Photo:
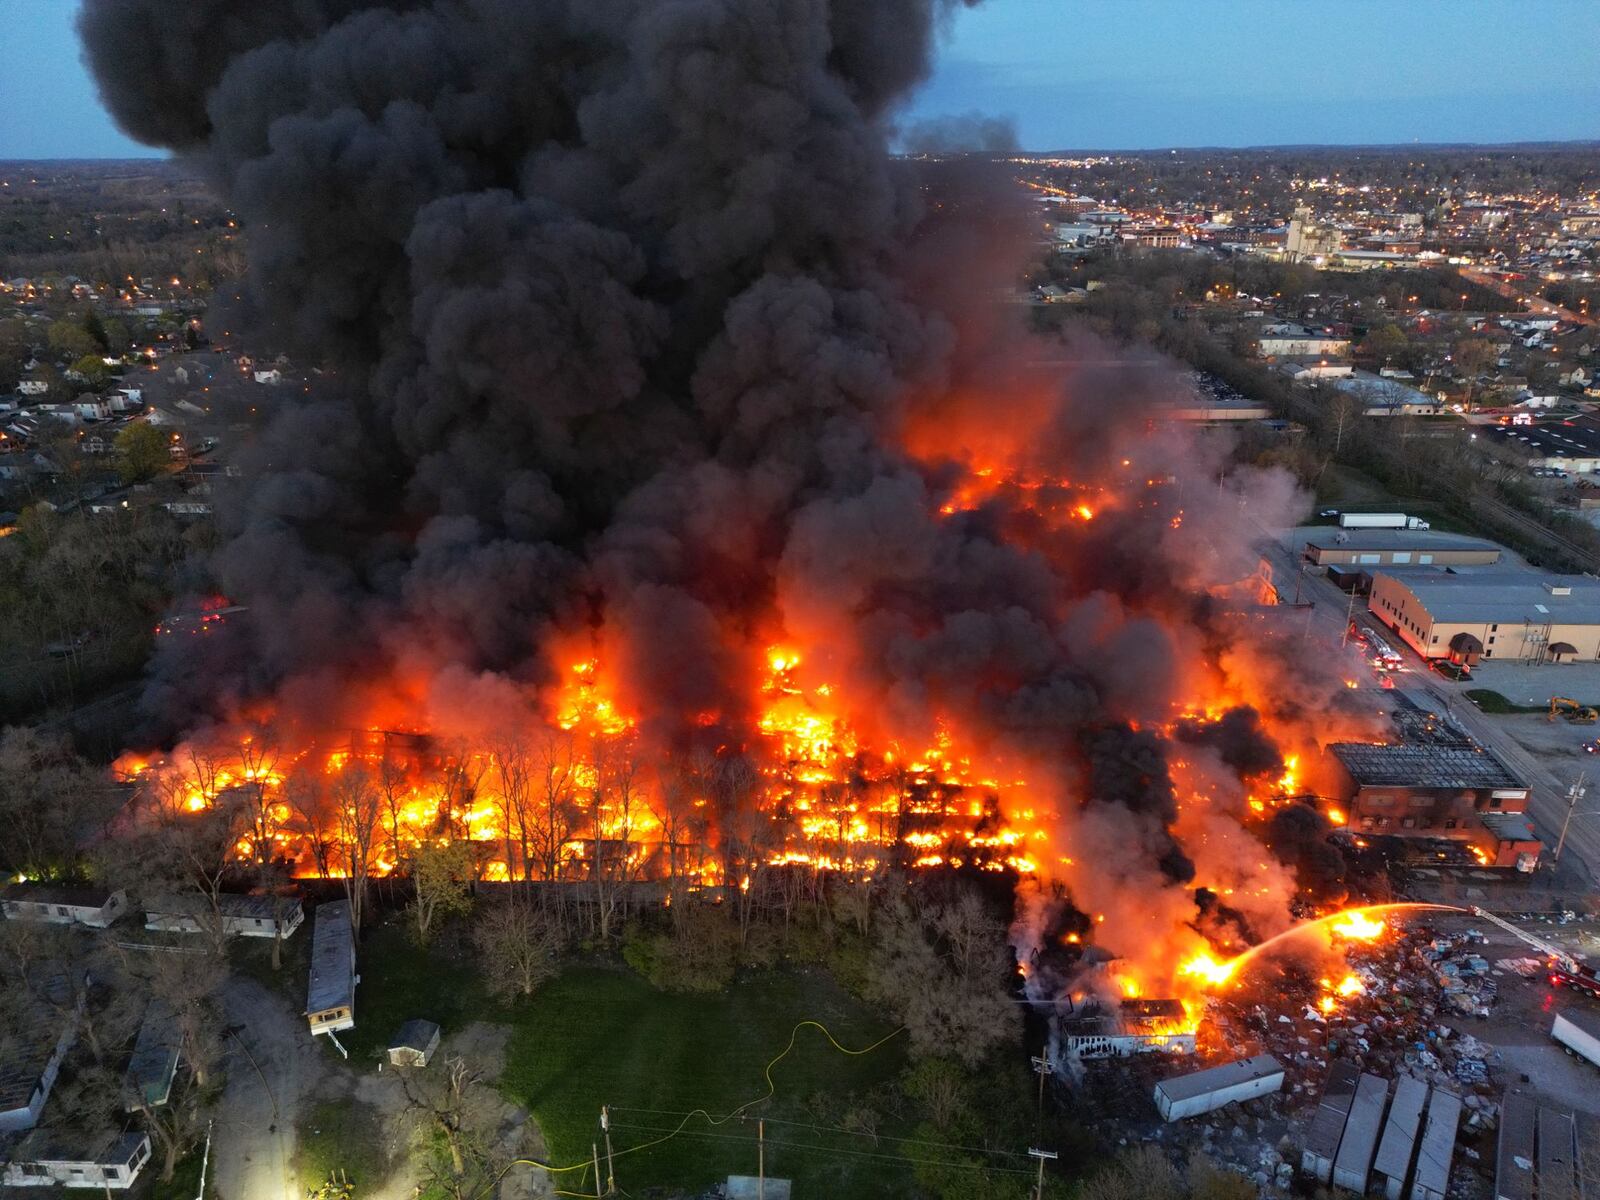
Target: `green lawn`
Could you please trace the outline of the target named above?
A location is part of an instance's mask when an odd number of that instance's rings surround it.
[[[859,1056],[841,1053],[813,1026],[797,1030],[793,1049],[772,1068],[773,1099],[751,1107],[750,1119],[714,1123],[695,1115],[673,1136],[687,1112],[704,1108],[717,1118],[768,1093],[764,1067],[784,1050],[797,1024],[810,1019],[824,1024],[842,1046],[857,1051],[895,1032],[896,1024],[879,1010],[855,999],[820,968],[747,972],[724,994],[692,996],[660,992],[626,966],[592,961],[572,965],[530,999],[506,1007],[484,994],[468,954],[448,949],[419,952],[397,924],[368,929],[362,940],[356,1028],[342,1037],[358,1070],[370,1070],[394,1029],[411,1016],[435,1020],[448,1033],[478,1019],[512,1027],[501,1091],[532,1113],[546,1140],[553,1166],[587,1164],[596,1141],[605,1153],[598,1122],[601,1105],[610,1105],[618,1189],[637,1196],[652,1188],[701,1190],[731,1173],[754,1173],[757,1165],[757,1116],[764,1117],[768,1176],[794,1178],[801,1195],[904,1198],[916,1194],[912,1160],[939,1157],[939,1150],[907,1141],[920,1117],[894,1086],[907,1061],[903,1035]],[[973,1085],[992,1102],[1016,1090],[1031,1125],[1032,1078],[1020,1064],[1017,1081],[986,1077]],[[595,1181],[588,1167],[557,1175],[557,1185],[586,1195]],[[839,1132],[865,1116],[872,1132]]]
[[[296,1173],[303,1187],[315,1188],[335,1175],[341,1182],[347,1179],[353,1184],[357,1195],[367,1194],[379,1185],[388,1172],[385,1156],[383,1127],[378,1113],[372,1106],[352,1098],[315,1104],[297,1123]]]
[[[434,1021],[446,1036],[475,1020],[505,1020],[505,1016],[483,990],[477,968],[467,953],[437,945],[421,951],[409,938],[402,918],[392,918],[389,922],[364,929],[358,954],[357,971],[361,980],[356,993],[356,1027],[339,1035],[357,1069],[368,1069],[382,1056],[391,1038],[405,1021],[416,1018]]]
[[[862,1049],[893,1031],[893,1023],[847,994],[823,971],[769,972],[741,978],[727,994],[702,997],[662,994],[631,972],[586,966],[568,971],[518,1008],[503,1089],[535,1114],[556,1164],[588,1159],[602,1103],[612,1106],[614,1148],[620,1152],[670,1133],[690,1110],[705,1108],[718,1117],[767,1093],[763,1067],[783,1050],[797,1021],[818,1020],[848,1049]],[[803,1195],[888,1196],[909,1190],[910,1172],[891,1141],[835,1134],[778,1119],[833,1126],[875,1088],[883,1088],[905,1065],[904,1041],[897,1037],[867,1055],[849,1056],[833,1048],[818,1029],[801,1028],[792,1051],[773,1068],[775,1100],[754,1110],[767,1118],[767,1173],[798,1180]],[[703,1187],[728,1174],[756,1172],[756,1121],[734,1120],[717,1126],[695,1116],[681,1134],[655,1148],[623,1153],[616,1163],[619,1186],[632,1193],[649,1186]],[[872,1105],[882,1121],[879,1133],[902,1133],[883,1112],[885,1096],[879,1094]],[[791,1147],[796,1143],[849,1153],[822,1155]]]
[[[158,1177],[162,1159],[161,1152],[152,1139],[152,1159],[145,1169],[152,1182],[147,1200],[193,1200],[198,1193],[202,1163],[203,1143],[176,1162],[172,1181],[161,1183]]]
[[[1472,689],[1465,693],[1468,699],[1472,701],[1482,712],[1493,715],[1542,712],[1546,710],[1544,706],[1525,706],[1515,704],[1500,693],[1489,689]]]

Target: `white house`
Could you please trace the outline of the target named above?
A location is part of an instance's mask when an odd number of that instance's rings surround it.
[[[36,379],[24,379],[18,383],[17,390],[22,396],[36,397],[48,394],[50,385],[47,381]]]
[[[124,890],[88,887],[67,887],[44,883],[25,882],[10,885],[0,892],[0,907],[8,919],[63,924],[81,924],[97,928],[106,928],[121,916],[128,906]]]
[[[112,407],[110,401],[92,394],[86,394],[78,397],[72,404],[72,408],[81,420],[108,420],[112,414]]]
[[[320,904],[317,908],[308,985],[307,1017],[312,1035],[353,1028],[353,1005],[355,988],[360,979],[356,974],[356,956],[350,903],[347,899]]]
[[[276,369],[253,371],[253,377],[255,382],[262,385],[275,386],[281,384],[284,378],[282,372]]]
[[[1280,335],[1263,335],[1258,342],[1259,355],[1266,358],[1289,357],[1332,357],[1347,354],[1350,348],[1350,339],[1306,332]]]
[[[0,1178],[0,1185],[7,1187],[42,1187],[91,1188],[99,1190],[126,1190],[132,1186],[151,1156],[151,1146],[148,1136],[142,1132],[106,1133],[96,1137],[46,1137],[38,1130],[15,1148]]]
[[[227,936],[290,937],[303,921],[303,911],[298,899],[261,895],[225,894],[218,896],[215,909],[208,897],[198,894],[185,894],[158,898],[146,904],[146,929],[170,932],[201,933],[220,923],[222,931]]]

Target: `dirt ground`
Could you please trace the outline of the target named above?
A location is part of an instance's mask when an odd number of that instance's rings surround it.
[[[293,1171],[296,1118],[301,1105],[320,1087],[328,1066],[319,1046],[313,1043],[303,1019],[282,995],[248,978],[234,975],[223,989],[223,1005],[234,1033],[228,1037],[227,1077],[214,1124],[212,1200],[301,1200],[303,1192]]]

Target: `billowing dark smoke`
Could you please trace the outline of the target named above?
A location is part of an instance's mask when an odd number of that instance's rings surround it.
[[[860,502],[879,478],[899,489],[876,428],[924,364],[936,371],[943,334],[888,281],[915,206],[885,157],[882,123],[887,107],[925,73],[942,0],[687,0],[371,2],[321,0],[245,7],[223,0],[170,7],[155,0],[102,0],[86,5],[80,25],[107,104],[129,132],[201,160],[249,227],[252,299],[277,335],[311,359],[339,364],[349,396],[282,421],[257,465],[262,475],[216,564],[223,589],[253,604],[252,635],[227,647],[234,661],[197,679],[191,663],[171,664],[153,699],[181,719],[206,704],[190,688],[337,690],[339,674],[396,651],[383,636],[420,626],[450,639],[442,657],[466,670],[535,671],[546,622],[594,601],[640,630],[637,669],[671,712],[714,707],[730,694],[713,632],[718,610],[771,592],[761,564],[778,555],[795,511],[824,495]]]
[[[942,155],[976,153],[1009,153],[1019,149],[1019,141],[1014,118],[975,112],[920,119],[910,123],[901,133],[901,145],[905,153],[916,155]]]
[[[1177,723],[1173,735],[1182,742],[1211,747],[1217,751],[1222,762],[1233,769],[1243,778],[1274,777],[1283,772],[1284,764],[1282,754],[1261,721],[1260,713],[1251,706],[1240,706],[1227,710],[1218,720],[1207,722],[1185,720]]]
[[[1206,586],[1251,577],[1254,539],[1299,503],[1282,475],[1216,487],[1226,452],[1151,429],[1149,406],[1179,386],[1170,368],[1097,345],[1021,345],[991,287],[1014,275],[992,229],[968,236],[920,223],[917,181],[886,152],[895,106],[926,73],[938,22],[956,0],[388,0],[86,0],[80,26],[107,105],[128,132],[203,164],[249,234],[248,303],[265,335],[329,370],[339,394],[286,411],[258,444],[210,571],[248,617],[160,657],[146,704],[166,735],[245,714],[270,697],[276,721],[301,729],[355,726],[371,680],[402,680],[411,728],[465,712],[487,729],[531,718],[558,668],[552,643],[581,629],[601,641],[652,746],[751,746],[752,663],[770,637],[794,637],[853,701],[853,716],[929,746],[943,723],[1041,769],[1050,790],[1081,797],[1060,836],[1096,873],[1072,900],[1123,947],[1157,942],[1115,909],[1128,896],[1146,919],[1192,919],[1195,865],[1178,841],[1172,779],[1154,725],[1171,719],[1194,670],[1227,651]],[[968,451],[981,456],[1002,433],[1008,466],[1084,481],[1114,473],[1125,504],[1069,532],[1003,489],[963,507],[947,503]],[[1220,756],[1241,775],[1268,761],[1245,717]],[[1236,824],[1206,834],[1214,858],[1245,833]],[[1163,484],[1182,469],[1197,483],[1175,500]],[[966,274],[966,255],[982,249],[993,277]],[[929,427],[941,438],[939,454],[911,449]]]

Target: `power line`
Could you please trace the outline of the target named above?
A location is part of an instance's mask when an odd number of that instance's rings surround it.
[[[900,1164],[938,1166],[1030,1176],[1035,1173],[1030,1169],[937,1159],[913,1158],[896,1154],[885,1154],[869,1151],[766,1139],[766,1144],[772,1147],[813,1152],[825,1155],[838,1155],[876,1160]],[[674,1135],[752,1145],[758,1140],[752,1136],[704,1131],[680,1130]],[[663,1132],[662,1127],[628,1125],[613,1121],[613,1129],[629,1128],[642,1132]]]
[[[831,1126],[798,1120],[764,1116],[767,1122],[852,1137],[872,1138],[879,1141],[887,1141],[1017,1158],[1029,1157],[1021,1152],[951,1143],[932,1139],[904,1137],[885,1134],[875,1134],[843,1126]],[[694,1116],[681,1110],[661,1110],[612,1105],[609,1110],[614,1114],[628,1112],[671,1117]],[[621,1128],[613,1121],[613,1127]]]

